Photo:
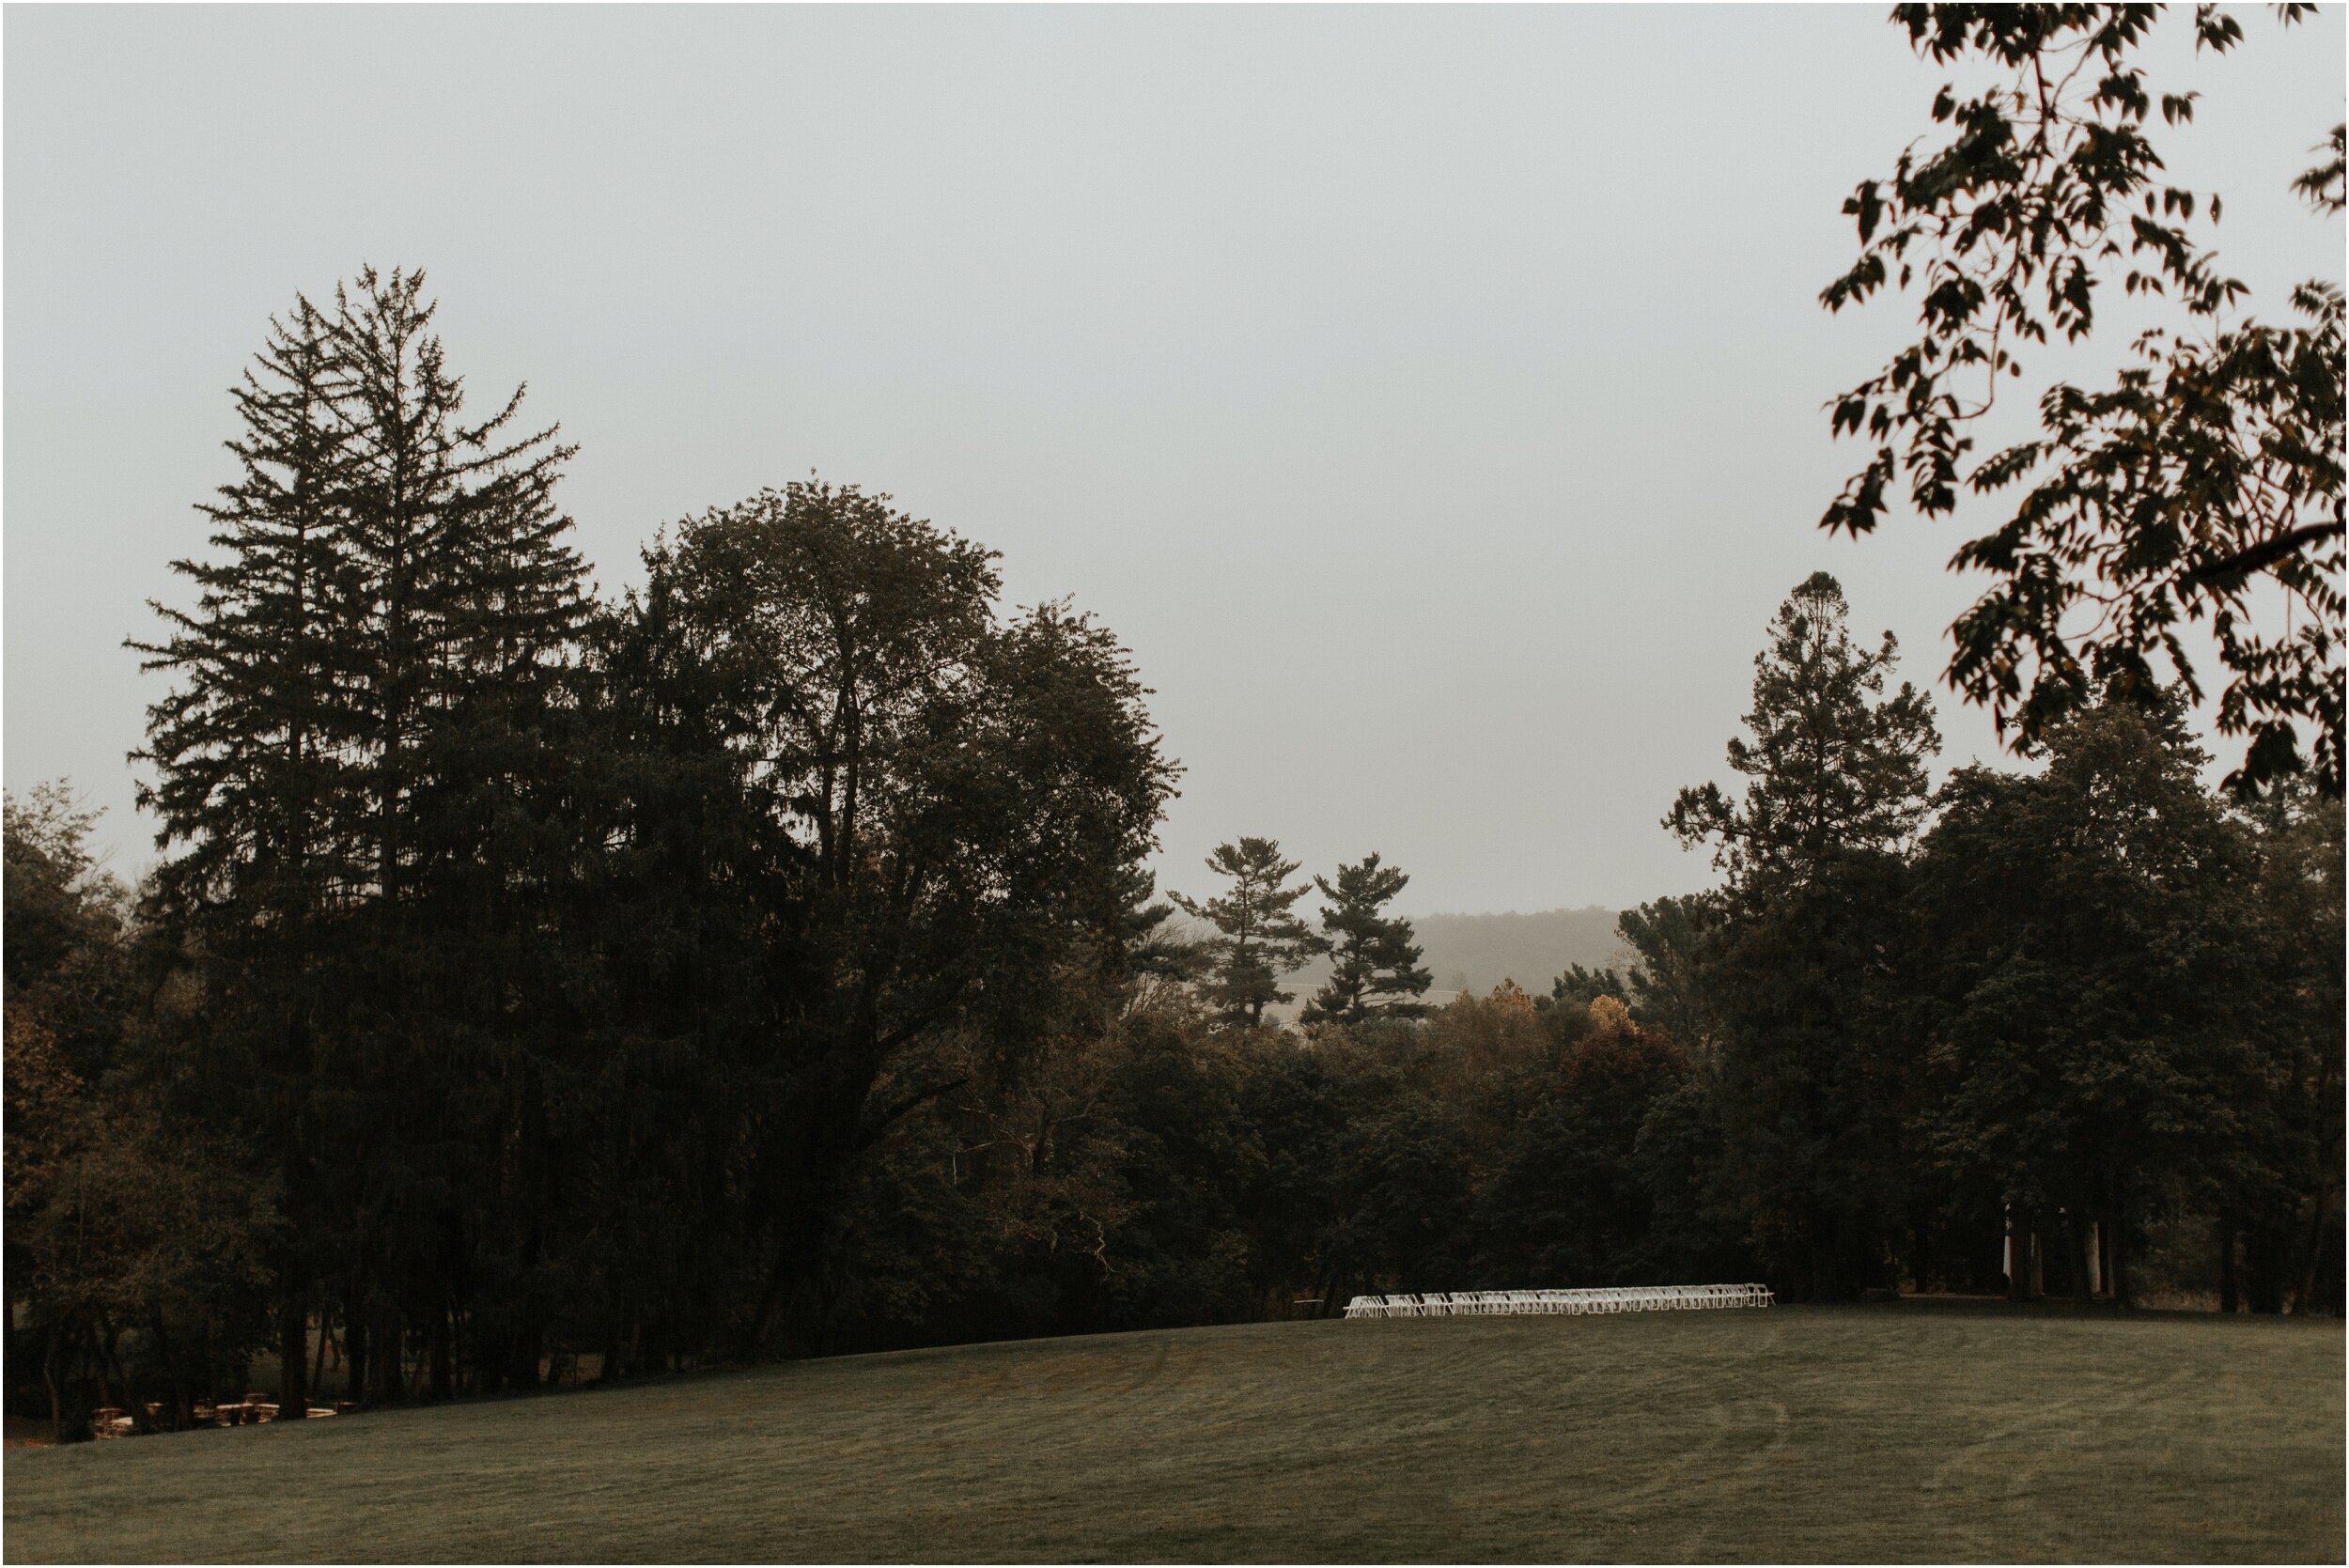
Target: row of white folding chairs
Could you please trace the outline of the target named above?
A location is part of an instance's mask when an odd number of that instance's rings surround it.
[[[1357,1296],[1344,1312],[1347,1318],[1545,1314],[1577,1315],[1644,1311],[1768,1307],[1775,1297],[1765,1284],[1745,1284],[1610,1287],[1562,1290],[1495,1291],[1419,1295]]]

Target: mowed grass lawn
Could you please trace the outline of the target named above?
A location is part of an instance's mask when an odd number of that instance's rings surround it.
[[[1884,1308],[1273,1325],[997,1344],[837,1359],[632,1387],[7,1453],[4,1523],[8,1560],[2342,1560],[2344,1339],[2341,1323]]]

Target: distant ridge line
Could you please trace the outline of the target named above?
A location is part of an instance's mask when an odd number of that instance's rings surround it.
[[[1538,910],[1473,911],[1464,910],[1440,910],[1425,913],[1412,913],[1406,916],[1415,922],[1424,920],[1515,920],[1536,919],[1553,916],[1604,913],[1612,918],[1620,912],[1599,903],[1577,907],[1561,906]]]
[[[1629,957],[1617,930],[1618,911],[1596,904],[1575,908],[1477,914],[1439,914],[1413,917],[1413,923],[1435,989],[1483,994],[1509,979],[1527,991],[1541,995],[1571,965],[1597,968],[1622,964]]]

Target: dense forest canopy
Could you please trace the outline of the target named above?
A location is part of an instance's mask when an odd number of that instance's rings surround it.
[[[2286,513],[2242,511],[2245,477],[2205,443],[2174,458],[2227,527],[2108,505],[2078,402],[2053,397],[2064,474],[2019,520],[2112,539],[2184,528],[2202,552],[2121,585],[2145,629],[2169,613],[2248,615],[2237,588],[2265,571],[2316,612],[2288,656],[2248,633],[2226,645],[2220,731],[2247,748],[2219,794],[2187,721],[2196,678],[2123,638],[2077,650],[2043,622],[1962,622],[1957,687],[2014,718],[2028,764],[1936,775],[1937,712],[1825,571],[1797,582],[1766,628],[1728,772],[1660,802],[1660,828],[1713,856],[1717,888],[1542,926],[1540,940],[1444,1003],[1459,925],[1396,913],[1410,877],[1379,855],[1308,867],[1264,834],[1237,834],[1161,897],[1147,864],[1180,770],[1150,718],[1143,675],[1112,631],[1066,601],[1006,609],[994,552],[855,485],[800,479],[672,523],[645,548],[643,586],[611,600],[589,592],[558,493],[572,451],[510,396],[484,414],[443,353],[421,273],[371,272],[275,320],[234,397],[236,476],[201,508],[210,533],[142,652],[161,679],[142,761],[165,859],[133,890],[92,862],[89,816],[62,784],[8,800],[6,824],[8,1398],[74,1438],[102,1407],[166,1427],[266,1374],[284,1415],[788,1355],[1011,1335],[1331,1314],[1352,1292],[1761,1279],[1797,1300],[1924,1291],[2339,1312],[2342,1296],[2343,823],[2339,774],[2338,358],[2258,410],[2299,432],[2268,453]],[[1859,205],[1862,297],[1951,224],[1950,184],[2038,199],[2077,174],[2009,160],[2011,105],[1963,114],[1973,141]],[[2121,63],[2139,38],[2133,8],[1904,8],[1921,43],[2034,69],[2050,50]],[[1930,512],[1958,479],[1957,412],[1898,398],[1915,362],[1836,413],[1887,442],[1834,520],[1864,530],[1897,462]],[[1984,321],[1928,317],[1933,377],[1977,365]],[[2123,72],[2084,120],[2047,112],[2025,139],[2145,117]],[[2176,285],[2206,275],[2159,225],[2138,233]],[[2086,164],[2102,200],[2138,193],[2153,163]],[[2013,226],[1989,231],[2020,275],[1997,310],[2031,318]],[[2263,336],[2252,357],[2301,365],[2303,343]],[[2320,338],[2339,294],[2309,300]]]

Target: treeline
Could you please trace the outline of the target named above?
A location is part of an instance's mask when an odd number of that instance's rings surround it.
[[[2341,1273],[2343,847],[2341,804],[2291,780],[2231,801],[2206,792],[2178,698],[2121,667],[2099,701],[2052,726],[2027,774],[1965,767],[1929,792],[1924,767],[1939,742],[1922,693],[1887,688],[1896,645],[1855,644],[1839,586],[1819,573],[1782,605],[1756,667],[1753,707],[1728,760],[1750,783],[1740,798],[1711,784],[1682,792],[1667,821],[1685,842],[1712,844],[1725,884],[1717,893],[1649,906],[1623,922],[1643,962],[1633,995],[1703,1060],[1720,1141],[1710,1189],[1786,1290],[1820,1298],[1907,1282],[2028,1296],[2046,1288],[2129,1303],[2148,1240],[2206,1234],[2207,1246],[2169,1282],[2216,1292],[2224,1309],[2340,1308]]]
[[[568,448],[519,424],[521,394],[476,421],[433,333],[419,276],[366,272],[324,308],[298,302],[237,389],[239,477],[210,503],[211,552],[177,565],[192,592],[145,654],[172,690],[151,711],[146,762],[167,857],[130,914],[88,895],[72,910],[78,966],[122,972],[99,1003],[55,1017],[29,1004],[10,921],[10,1049],[53,1064],[61,1098],[139,1084],[105,1132],[202,1141],[231,1233],[159,1272],[130,1253],[68,1290],[91,1232],[84,1173],[112,1157],[100,1128],[22,1106],[12,1126],[9,1242],[29,1297],[14,1368],[41,1367],[61,1410],[96,1380],[166,1389],[179,1411],[226,1375],[211,1357],[273,1347],[289,1414],[330,1342],[345,1396],[368,1401],[535,1383],[551,1351],[600,1353],[607,1370],[803,1345],[817,1316],[824,1252],[860,1157],[945,1094],[1019,1076],[1036,1041],[1082,1018],[1118,971],[1148,886],[1138,871],[1173,782],[1126,656],[1106,631],[1059,604],[1003,613],[992,554],[855,489],[800,483],[680,523],[646,551],[646,586],[613,604],[591,599],[553,493]],[[73,905],[80,825],[56,814],[8,835],[50,896]]]
[[[645,551],[646,586],[608,603],[588,595],[553,492],[568,448],[516,425],[521,396],[471,424],[414,275],[365,273],[326,309],[297,303],[237,392],[240,476],[210,503],[211,548],[147,657],[169,680],[144,753],[167,857],[134,894],[89,864],[87,822],[61,789],[9,802],[6,834],[9,1398],[75,1436],[100,1403],[168,1425],[271,1358],[287,1414],[320,1395],[378,1403],[822,1350],[1334,1312],[1353,1291],[1761,1277],[1800,1298],[1903,1287],[2132,1296],[2154,1259],[2237,1306],[2339,1310],[2341,1144],[2341,805],[2295,792],[2217,800],[2164,693],[2124,689],[2058,732],[2035,773],[1964,770],[1930,792],[1931,710],[1847,633],[1841,591],[1815,577],[1780,613],[1733,761],[1748,790],[1684,792],[1670,826],[1719,854],[1723,888],[1624,915],[1635,964],[1429,1009],[1410,924],[1385,912],[1406,879],[1374,854],[1306,882],[1268,838],[1220,848],[1217,891],[1175,899],[1214,935],[1179,939],[1143,865],[1174,780],[1125,651],[1066,604],[1005,613],[990,553],[855,489],[800,483],[676,524]],[[1266,1025],[1285,977],[1315,955],[1330,960],[1295,1031]]]

